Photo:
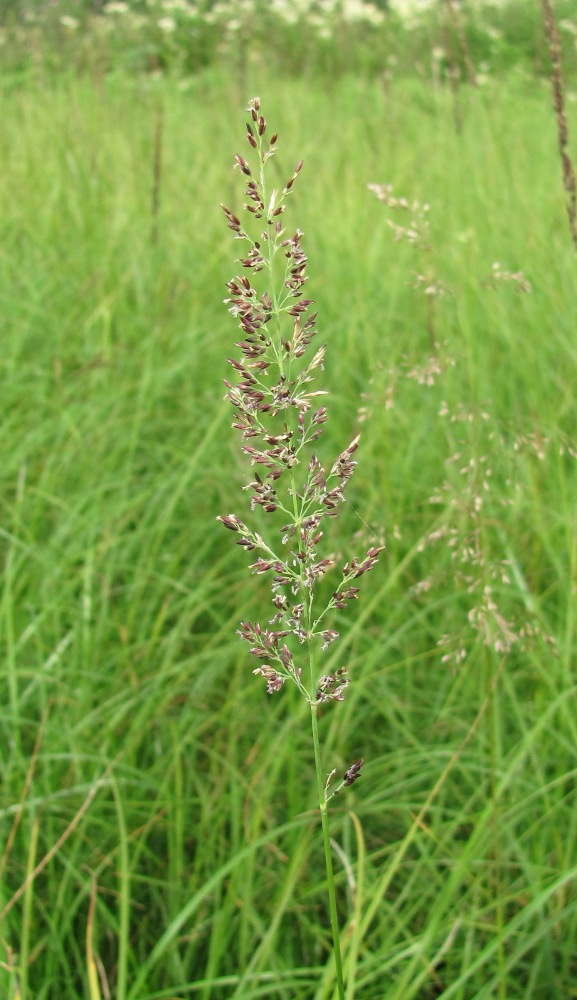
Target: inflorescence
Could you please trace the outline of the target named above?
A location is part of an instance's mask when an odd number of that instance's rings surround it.
[[[242,450],[257,470],[244,489],[250,493],[250,511],[259,509],[272,519],[273,531],[265,538],[233,513],[218,518],[225,527],[239,535],[237,544],[257,557],[250,567],[254,574],[270,576],[274,614],[267,625],[242,621],[238,634],[250,644],[250,652],[262,663],[253,671],[265,679],[268,693],[278,692],[286,681],[292,681],[311,704],[342,700],[349,681],[345,666],[330,675],[312,677],[308,687],[294,658],[301,644],[318,644],[323,651],[340,636],[328,623],[329,614],[343,609],[358,596],[357,580],[374,567],[383,546],[370,547],[364,557],[351,559],[341,568],[340,577],[321,611],[315,606],[316,586],[337,564],[334,555],[320,553],[324,519],[336,517],[357,462],[353,459],[360,440],[357,435],[327,469],[313,450],[328,417],[322,399],[326,392],[310,387],[318,370],[323,367],[326,345],[310,349],[317,332],[313,300],[303,295],[308,278],[302,231],[287,232],[282,222],[287,202],[304,163],[300,161],[282,189],[268,190],[265,166],[276,152],[278,134],[269,135],[258,97],[248,105],[247,141],[250,148],[249,160],[237,154],[234,164],[245,180],[245,223],[223,204],[228,227],[247,247],[239,262],[245,273],[229,280],[227,306],[240,325],[241,339],[236,343],[242,358],[228,358],[236,381],[226,380],[227,396],[236,411],[232,426],[242,434]],[[343,780],[346,785],[352,784],[360,772],[360,761],[349,769]]]

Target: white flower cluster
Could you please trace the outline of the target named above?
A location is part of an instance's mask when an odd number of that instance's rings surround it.
[[[385,12],[370,0],[270,0],[269,11],[287,24],[296,24],[304,20],[318,28],[330,27],[337,19],[348,23],[367,24],[376,27],[384,22]],[[253,0],[219,0],[201,13],[197,4],[186,0],[147,0],[147,6],[156,13],[170,15],[157,21],[159,27],[166,31],[174,30],[176,22],[171,15],[180,15],[186,17],[200,17],[208,23],[225,22],[232,17],[249,17],[256,14],[258,4]],[[131,0],[110,0],[104,6],[103,10],[106,15],[122,15],[131,13]]]
[[[435,8],[440,8],[439,0],[389,0],[389,9],[404,21],[407,27],[417,26],[421,18],[427,15]],[[505,7],[509,2],[509,0],[469,0],[469,6],[475,7],[480,10],[484,8],[496,8]]]

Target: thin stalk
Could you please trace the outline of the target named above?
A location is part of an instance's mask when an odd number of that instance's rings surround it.
[[[21,518],[21,509],[23,501],[26,478],[26,467],[24,463],[20,468],[18,477],[12,527],[4,577],[4,590],[0,607],[0,614],[4,619],[7,651],[6,664],[11,720],[11,738],[15,749],[19,751],[21,744],[21,735],[19,693],[15,630],[14,623],[14,604],[16,571],[15,566]]]
[[[487,700],[487,719],[491,797],[493,808],[491,816],[491,826],[493,846],[493,886],[495,905],[495,920],[498,945],[497,952],[499,975],[499,1000],[507,1000],[507,973],[504,946],[504,918],[501,879],[501,863],[500,810],[497,785],[498,701],[496,697],[496,682],[491,652],[485,647],[485,665]]]
[[[101,1000],[101,994],[99,986],[97,964],[93,948],[93,938],[94,916],[96,900],[96,883],[93,879],[86,930],[86,955],[89,993],[90,1000]]]
[[[502,667],[502,662],[495,672],[493,655],[489,647],[486,643],[483,647],[484,657],[487,712],[486,716],[492,813],[490,819],[492,839],[492,876],[495,910],[495,927],[497,938],[497,958],[499,975],[498,986],[498,1000],[507,1000],[507,972],[504,942],[505,938],[505,921],[501,880],[502,860],[499,793],[497,777],[497,761],[503,759],[500,743],[499,724],[499,701],[497,684]],[[488,546],[486,535],[486,525],[480,522],[476,542],[479,561],[484,568],[482,572],[483,593],[491,587],[490,579],[486,569]],[[495,638],[490,634],[491,646],[495,647]]]
[[[318,726],[318,706],[315,702],[310,701],[313,747],[319,804],[322,826],[330,914],[334,951],[337,986],[339,1000],[345,1000],[344,986],[338,921],[330,839],[330,829],[322,767]],[[309,652],[311,672],[311,683],[314,684],[314,654],[309,643]]]
[[[159,103],[156,112],[156,116],[154,136],[153,165],[153,177],[151,201],[151,217],[152,221],[151,232],[151,240],[153,245],[158,244],[159,232],[159,215],[162,183],[163,161],[162,153],[163,149],[164,117],[164,111],[162,103]]]
[[[30,933],[32,917],[32,906],[34,890],[34,882],[29,880],[25,891],[23,905],[22,928],[20,943],[20,954],[19,958],[20,970],[20,993],[16,995],[22,1000],[29,998],[28,981],[28,975],[30,960]],[[37,816],[33,824],[27,866],[27,876],[29,876],[34,868],[37,852],[38,839],[40,824]]]
[[[562,169],[562,181],[566,196],[566,208],[569,226],[574,245],[577,249],[577,198],[576,193],[577,185],[574,167],[569,154],[569,140],[567,118],[565,110],[564,85],[561,58],[561,44],[552,0],[540,0],[543,11],[545,31],[551,64],[551,80],[553,96],[553,103],[556,117],[558,134],[558,143]]]
[[[116,806],[119,838],[120,857],[119,868],[119,882],[118,949],[116,987],[116,1000],[125,1000],[127,987],[127,973],[128,951],[130,936],[130,865],[126,821],[121,797],[116,782],[112,781],[112,788]]]

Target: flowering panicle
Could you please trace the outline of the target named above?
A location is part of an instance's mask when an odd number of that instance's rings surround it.
[[[325,652],[340,636],[328,619],[358,597],[358,579],[374,567],[383,546],[370,546],[365,555],[348,560],[319,608],[317,585],[336,570],[336,556],[323,550],[324,518],[334,518],[345,501],[347,485],[355,469],[359,436],[355,437],[331,464],[323,464],[315,449],[327,419],[327,409],[321,398],[326,394],[311,384],[324,363],[326,345],[312,346],[317,330],[313,301],[304,294],[308,278],[302,230],[286,230],[283,218],[289,196],[304,164],[300,160],[282,189],[269,190],[266,163],[277,152],[277,133],[268,138],[267,125],[256,97],[248,107],[247,139],[250,153],[235,157],[235,165],[245,180],[245,222],[223,205],[228,227],[244,247],[238,263],[244,272],[229,280],[227,304],[240,329],[239,356],[227,358],[234,376],[224,382],[234,411],[233,427],[241,433],[241,449],[252,465],[251,480],[245,485],[251,513],[267,526],[263,534],[231,512],[217,519],[238,537],[236,543],[251,554],[250,570],[257,576],[269,576],[274,612],[266,624],[242,621],[238,633],[259,663],[252,672],[264,679],[269,695],[279,691],[291,681],[309,703],[318,799],[322,827],[338,999],[345,1000],[345,993],[327,803],[361,776],[362,758],[349,765],[337,787],[330,788],[335,769],[323,784],[318,717],[326,703],[343,701],[350,680],[345,665],[330,673],[316,668],[317,654]],[[308,681],[298,663],[308,659]]]
[[[287,680],[293,681],[312,705],[342,699],[349,681],[344,666],[333,675],[313,676],[307,688],[293,657],[301,644],[317,642],[324,651],[340,634],[325,622],[326,614],[344,609],[358,594],[357,580],[374,567],[383,546],[370,547],[363,557],[355,557],[346,563],[328,601],[320,612],[315,606],[316,584],[335,568],[335,556],[321,553],[324,518],[334,518],[346,497],[346,488],[357,464],[354,457],[360,439],[357,435],[330,466],[324,466],[312,447],[322,434],[327,417],[323,391],[311,387],[318,370],[323,368],[326,346],[310,347],[318,331],[312,299],[305,296],[308,263],[301,229],[286,230],[283,219],[287,201],[304,164],[300,160],[282,188],[269,189],[266,165],[277,149],[277,132],[270,136],[258,97],[249,103],[246,139],[249,147],[247,158],[236,154],[235,165],[245,181],[244,222],[226,206],[222,206],[229,229],[246,246],[238,262],[244,271],[227,282],[228,296],[225,300],[242,333],[236,345],[241,356],[228,358],[234,376],[224,382],[235,413],[233,427],[241,433],[242,450],[255,470],[244,489],[250,496],[250,510],[274,517],[268,539],[232,513],[218,518],[225,527],[239,535],[238,545],[257,556],[249,567],[255,575],[270,575],[274,614],[268,627],[244,622],[238,632],[261,663],[254,671],[266,680],[268,693],[279,691]]]

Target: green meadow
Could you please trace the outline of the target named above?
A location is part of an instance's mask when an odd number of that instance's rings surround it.
[[[0,880],[0,995],[8,1000],[251,1000],[258,997],[334,1000],[335,982],[307,705],[290,688],[270,697],[236,631],[241,620],[266,622],[271,614],[269,587],[215,517],[247,514],[246,467],[223,392],[239,332],[223,301],[239,247],[227,229],[219,202],[240,211],[243,179],[231,164],[245,144],[244,108],[256,93],[280,143],[273,167],[281,187],[299,159],[305,162],[285,217],[287,229],[302,228],[326,362],[320,377],[330,415],[318,454],[331,461],[360,429],[361,442],[344,512],[331,526],[326,545],[346,559],[384,536],[386,549],[355,604],[338,617],[342,636],[325,669],[347,663],[352,681],[343,704],[324,708],[320,722],[326,773],[364,757],[363,777],[333,804],[331,819],[347,1000],[521,1000],[566,1000],[577,995],[576,455],[575,395],[577,262],[567,223],[549,83],[520,69],[457,92],[429,76],[291,75],[249,61],[242,78],[216,65],[195,75],[40,72],[0,78],[1,525]],[[389,222],[405,227],[412,213],[380,203],[367,187],[392,184],[394,195],[429,205],[426,247],[397,238]]]

